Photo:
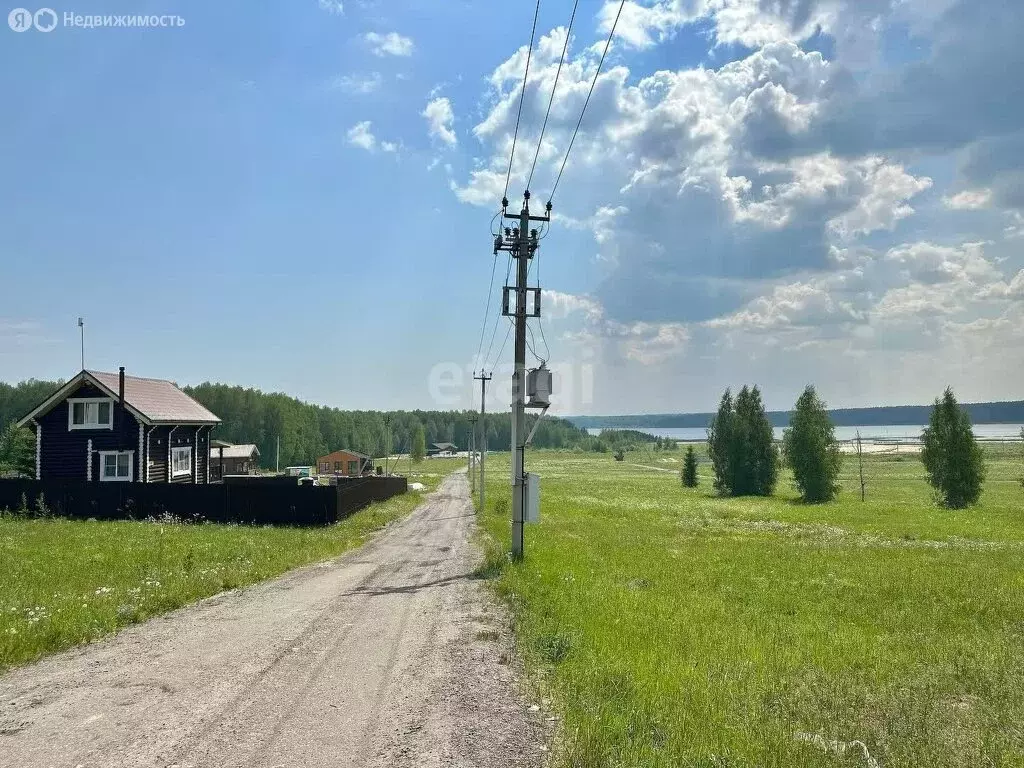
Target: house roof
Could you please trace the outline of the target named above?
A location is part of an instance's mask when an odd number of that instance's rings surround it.
[[[446,442],[441,443],[433,443],[432,447],[442,450],[456,449],[457,447],[454,443]]]
[[[223,458],[228,459],[249,459],[260,454],[256,445],[252,444],[240,444],[238,445],[228,445],[223,448]],[[215,459],[219,459],[221,455],[221,448],[217,447],[212,447],[210,451],[211,458]]]
[[[364,454],[348,449],[339,449],[319,458],[317,462],[325,461],[338,454],[345,454],[357,457],[364,460],[372,458]]]
[[[147,424],[180,424],[213,425],[222,422],[219,418],[180,389],[172,382],[164,380],[138,377],[125,375],[125,405],[136,418]],[[84,370],[59,389],[18,423],[24,425],[37,416],[47,412],[71,395],[83,383],[91,383],[110,397],[117,399],[119,390],[119,374]]]

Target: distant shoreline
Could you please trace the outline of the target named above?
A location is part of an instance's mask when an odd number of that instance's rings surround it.
[[[647,414],[604,416],[570,416],[564,418],[578,427],[586,429],[623,428],[637,429],[706,428],[713,417],[714,413],[679,413],[675,414]],[[932,405],[922,406],[892,406],[836,409],[828,411],[835,426],[866,427],[884,427],[908,425],[928,424]],[[1024,423],[1024,400],[1017,401],[962,404],[974,424],[1015,424]],[[789,422],[791,411],[772,411],[767,414],[774,427],[786,427]]]

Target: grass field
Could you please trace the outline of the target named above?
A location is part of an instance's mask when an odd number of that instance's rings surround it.
[[[374,531],[407,514],[422,500],[422,493],[411,492],[364,509],[333,527],[314,529],[55,520],[26,520],[0,515],[0,665],[1,670],[80,643],[88,642],[118,629],[213,594],[270,578],[298,566],[326,559],[362,544]],[[462,464],[454,460],[437,460],[415,467],[411,479],[433,489],[447,473]]]
[[[509,539],[508,456],[493,456],[483,525],[491,540],[496,587],[512,606],[528,670],[564,721],[557,766],[903,766],[1024,766],[1024,491],[1016,480],[1024,471],[1020,445],[992,452],[983,503],[971,510],[949,511],[934,506],[919,459],[866,458],[867,502],[860,502],[855,458],[845,460],[842,496],[832,505],[799,504],[787,475],[773,499],[722,499],[711,496],[709,465],[701,463],[699,489],[682,489],[677,472],[682,453],[630,453],[621,464],[604,455],[540,452],[528,453],[528,468],[541,474],[542,521],[527,529],[527,556],[523,564],[498,566]]]

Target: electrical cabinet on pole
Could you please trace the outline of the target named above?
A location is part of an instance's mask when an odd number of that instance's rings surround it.
[[[522,559],[524,552],[525,483],[524,461],[527,438],[525,419],[526,370],[525,365],[527,316],[540,317],[540,288],[529,289],[527,285],[529,261],[539,246],[537,230],[531,228],[531,222],[550,222],[551,202],[548,202],[545,216],[532,216],[529,209],[530,192],[525,191],[522,211],[517,215],[507,213],[508,199],[502,199],[502,218],[518,221],[518,226],[504,229],[504,238],[499,234],[495,240],[494,251],[508,250],[517,262],[517,278],[515,287],[505,285],[503,297],[503,314],[514,316],[515,330],[515,366],[512,383],[512,433],[513,437],[512,476],[512,555],[514,559]],[[534,293],[534,307],[528,312],[528,296]],[[514,291],[516,307],[511,311],[509,298]]]
[[[481,383],[481,407],[479,423],[480,427],[479,431],[480,437],[479,444],[480,448],[479,465],[479,509],[483,511],[485,502],[485,464],[487,448],[487,432],[485,416],[486,412],[486,383],[491,380],[492,376],[484,374],[481,369],[480,376],[474,375],[474,380],[479,380]]]

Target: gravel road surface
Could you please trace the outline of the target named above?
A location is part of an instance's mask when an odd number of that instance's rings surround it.
[[[470,538],[475,524],[464,473],[451,476],[409,518],[395,524],[366,546],[326,563],[303,568],[257,586],[223,594],[128,629],[111,638],[0,676],[0,767],[95,768],[157,766],[165,768],[404,766],[540,766],[546,737],[543,719],[518,692],[507,619],[471,574],[480,557]]]

